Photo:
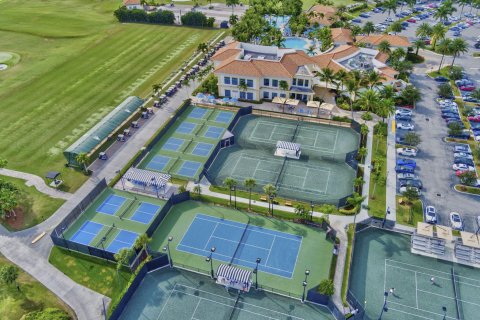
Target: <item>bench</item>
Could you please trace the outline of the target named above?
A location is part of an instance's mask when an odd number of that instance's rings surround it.
[[[285,206],[290,206],[291,208],[292,204],[290,201],[289,201],[285,201]]]
[[[267,200],[266,196],[261,196],[260,199],[262,201],[267,201]]]

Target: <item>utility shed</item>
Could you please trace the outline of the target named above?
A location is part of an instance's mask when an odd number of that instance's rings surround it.
[[[64,151],[64,155],[67,160],[67,165],[77,166],[78,164],[75,159],[78,154],[83,153],[87,153],[89,156],[95,152],[99,147],[105,143],[108,137],[127,122],[135,113],[144,101],[136,96],[130,96],[114,109],[99,122],[75,142]]]

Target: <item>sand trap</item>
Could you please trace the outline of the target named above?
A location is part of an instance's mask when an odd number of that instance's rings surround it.
[[[12,59],[13,58],[13,54],[8,52],[1,52],[0,50],[0,63],[6,62]]]
[[[4,64],[0,64],[0,71],[6,70],[8,67],[8,65]]]

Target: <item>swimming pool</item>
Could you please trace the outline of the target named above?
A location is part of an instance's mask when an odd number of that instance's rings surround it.
[[[289,48],[306,51],[311,44],[310,40],[298,37],[289,37],[285,39],[283,43],[285,47],[285,48]]]

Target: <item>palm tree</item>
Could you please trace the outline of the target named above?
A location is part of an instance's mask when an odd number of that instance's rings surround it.
[[[369,128],[366,124],[362,124],[360,127],[360,131],[362,139],[361,143],[363,144],[363,139],[366,138],[369,132]]]
[[[372,89],[368,89],[361,94],[360,97],[359,101],[358,101],[361,106],[362,110],[364,110],[368,112],[375,110],[379,104],[380,100],[381,100],[379,94],[375,91]]]
[[[378,48],[379,52],[387,54],[390,54],[391,50],[391,46],[389,42],[387,40],[383,40],[378,44]]]
[[[365,197],[363,197],[356,192],[352,194],[352,196],[347,198],[347,203],[356,209],[356,214],[360,209],[360,207],[363,202],[365,199]]]
[[[283,112],[285,112],[285,108],[286,102],[288,98],[289,86],[288,82],[284,80],[281,80],[279,83],[279,88],[283,91],[285,96],[283,100],[283,106],[282,104]]]
[[[416,36],[420,38],[424,38],[428,37],[432,35],[432,28],[429,23],[423,23],[417,28],[416,32]]]
[[[407,85],[405,89],[401,92],[401,97],[404,102],[404,103],[409,104],[415,106],[416,102],[420,101],[421,99],[421,94],[419,90],[415,87],[412,85]]]
[[[88,172],[87,165],[90,159],[89,158],[88,154],[84,152],[80,152],[82,153],[77,154],[75,158],[75,160],[79,165],[83,166],[83,168],[86,175]]]
[[[437,41],[444,38],[446,34],[447,30],[447,28],[441,23],[436,23],[432,28],[432,32],[431,34],[433,43],[431,44],[434,51],[435,51]]]
[[[268,184],[263,187],[263,189],[264,191],[267,196],[267,200],[269,204],[269,208],[269,212],[271,212],[273,216],[273,210],[271,211],[271,206],[273,205],[273,199],[275,196],[277,191],[275,187],[271,184]]]
[[[226,4],[227,6],[231,6],[232,8],[232,15],[234,15],[234,7],[240,4],[240,1],[238,0],[226,0]]]
[[[425,41],[424,41],[421,39],[416,39],[413,43],[414,47],[416,47],[416,51],[415,54],[418,55],[419,51],[419,49],[423,49],[427,47],[426,46]]]
[[[124,248],[114,255],[114,257],[117,262],[116,271],[117,279],[120,280],[119,275],[120,271],[124,265],[128,265],[133,254],[132,250]]]
[[[389,29],[390,31],[395,33],[395,35],[400,32],[402,31],[402,25],[400,21],[396,21],[392,23],[389,27]]]
[[[324,68],[326,69],[322,69],[320,72],[316,72],[315,76],[319,78],[321,82],[322,81],[325,82],[325,94],[328,90],[328,83],[334,81],[335,77],[335,74],[333,70],[329,68]],[[325,95],[324,93],[324,95],[323,98]]]
[[[136,241],[135,239],[134,248],[138,250],[143,249],[148,254],[147,250],[147,246],[149,242],[151,242],[152,239],[145,233],[144,233],[137,237]]]
[[[361,158],[361,163],[363,163],[364,159],[364,158],[368,153],[368,149],[364,147],[360,147],[362,148],[359,148],[358,152],[358,156],[362,157]]]
[[[246,100],[246,92],[248,91],[248,87],[246,83],[244,81],[240,81],[238,87],[238,88],[240,91],[245,93],[244,99],[245,98]]]
[[[369,21],[368,22],[367,21],[363,27],[362,31],[368,35],[368,37],[371,33],[375,32],[375,26],[373,22]]]
[[[362,178],[364,177],[358,177],[354,179],[354,187],[355,187],[357,192],[359,192],[360,188],[365,182],[366,181]]]
[[[394,99],[394,98],[396,95],[395,88],[391,85],[387,85],[385,86],[384,86],[381,92],[381,94],[382,98],[387,99]]]
[[[438,72],[440,72],[443,62],[445,54],[447,54],[451,52],[452,40],[449,38],[445,38],[440,41],[438,45],[438,50],[442,55],[442,57],[439,65]]]
[[[383,3],[383,7],[388,10],[388,16],[390,17],[392,10],[395,14],[398,6],[397,0],[388,0]]]
[[[246,188],[249,192],[249,211],[251,208],[251,201],[252,189],[256,187],[256,180],[253,178],[247,178],[244,182],[245,189]]]
[[[348,93],[350,98],[350,102],[351,112],[352,119],[354,119],[353,108],[353,104],[355,103],[357,95],[361,86],[363,82],[363,78],[362,73],[358,70],[354,70],[349,73],[347,78],[345,82],[345,87]]]
[[[377,107],[377,114],[382,117],[382,122],[385,123],[385,119],[388,118],[394,114],[395,110],[395,103],[393,99],[381,99]]]
[[[463,53],[469,52],[468,51],[468,43],[462,38],[455,38],[451,43],[450,52],[453,56],[453,61],[452,59],[451,67],[453,68],[456,57]]]
[[[202,191],[202,189],[200,185],[201,184],[197,184],[193,187],[192,191],[198,195],[200,195]]]
[[[152,88],[155,95],[158,91],[159,90],[161,89],[161,85],[159,84],[154,84],[153,83]]]
[[[365,78],[367,83],[368,83],[370,89],[371,89],[375,86],[381,85],[382,83],[381,81],[385,79],[384,77],[374,70],[372,70],[367,73]]]
[[[305,207],[305,206],[301,204],[296,204],[294,210],[295,214],[300,216],[303,218],[301,219],[307,220],[308,218],[308,211]]]
[[[336,90],[338,91],[340,87],[341,86],[342,86],[342,90],[345,83],[345,82],[349,75],[348,72],[343,69],[339,69],[335,74],[335,81],[334,81],[336,85]]]
[[[313,56],[315,53],[315,47],[314,45],[310,45],[307,50],[307,54],[311,56]]]
[[[204,42],[200,43],[199,43],[197,47],[197,51],[202,52],[207,52],[208,50],[208,45]]]
[[[227,188],[228,186],[229,192],[229,204],[231,207],[232,195],[232,189],[236,187],[237,185],[237,181],[234,179],[230,177],[227,177],[223,182],[223,183]]]

